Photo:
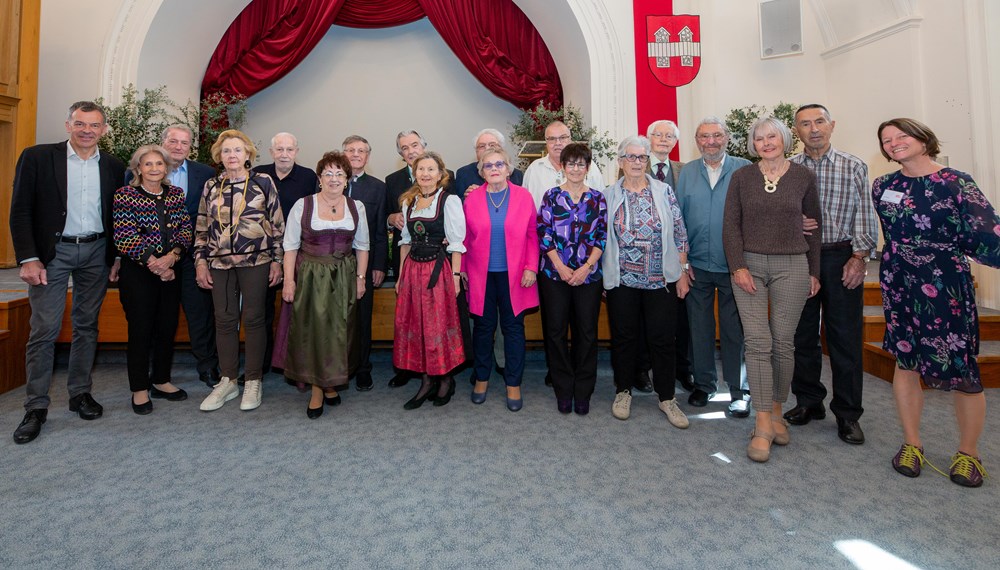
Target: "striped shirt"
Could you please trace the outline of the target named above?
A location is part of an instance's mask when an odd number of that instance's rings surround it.
[[[868,171],[867,165],[859,158],[847,153],[836,150],[832,146],[818,161],[803,153],[791,157],[791,161],[804,166],[816,174],[822,212],[822,242],[826,244],[851,241],[853,250],[873,253],[877,244],[878,229],[877,220],[869,194]]]

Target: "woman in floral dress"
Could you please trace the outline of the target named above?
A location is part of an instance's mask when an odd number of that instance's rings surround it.
[[[976,358],[979,348],[979,329],[974,288],[967,255],[982,264],[1000,267],[1000,220],[969,174],[945,167],[935,161],[940,149],[937,137],[927,126],[912,119],[898,118],[881,123],[877,132],[883,156],[902,165],[900,170],[875,180],[872,194],[885,236],[880,277],[886,323],[883,347],[898,360],[892,386],[905,441],[891,463],[896,471],[908,477],[917,477],[925,460],[919,430],[923,399],[920,378],[930,387],[953,392],[960,437],[957,453],[952,458],[950,477],[957,485],[980,487],[986,473],[979,458],[977,442],[984,426],[986,406]]]

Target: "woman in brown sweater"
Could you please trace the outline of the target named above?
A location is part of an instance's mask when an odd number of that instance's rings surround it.
[[[782,404],[786,401],[794,369],[794,333],[806,299],[818,293],[821,237],[818,231],[806,236],[803,231],[803,215],[822,223],[816,178],[811,171],[787,160],[785,156],[792,149],[792,136],[787,127],[773,116],[754,122],[746,145],[750,154],[761,159],[758,163],[745,166],[734,173],[728,191],[723,222],[723,243],[732,278],[734,295],[744,329],[747,373],[756,420],[747,449],[748,458],[760,462],[768,461],[771,443],[786,445],[789,441],[787,426],[782,419]]]

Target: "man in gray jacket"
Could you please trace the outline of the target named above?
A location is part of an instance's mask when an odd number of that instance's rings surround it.
[[[750,411],[748,388],[743,356],[743,330],[732,290],[729,270],[722,243],[723,215],[729,183],[733,172],[750,163],[742,158],[730,156],[725,152],[731,135],[722,120],[709,116],[700,122],[695,132],[695,142],[702,158],[689,162],[681,170],[676,193],[688,232],[690,291],[685,299],[689,320],[695,389],[689,397],[689,404],[698,407],[705,406],[715,393],[718,380],[715,363],[715,335],[716,327],[714,305],[716,292],[718,296],[723,377],[729,387],[731,399],[728,410],[733,417],[746,418]]]

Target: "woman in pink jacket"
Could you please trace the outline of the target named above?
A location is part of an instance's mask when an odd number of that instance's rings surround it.
[[[472,403],[480,404],[485,401],[493,362],[493,340],[498,321],[503,332],[506,363],[504,377],[507,390],[507,406],[510,411],[519,411],[523,404],[520,388],[525,352],[524,315],[527,310],[538,306],[536,275],[539,264],[539,251],[536,210],[532,196],[525,188],[509,183],[508,178],[511,170],[509,156],[503,150],[494,150],[483,155],[479,162],[479,171],[487,183],[469,194],[463,205],[467,222],[465,268],[468,278],[469,308],[474,320],[473,339],[475,386],[471,396]]]

